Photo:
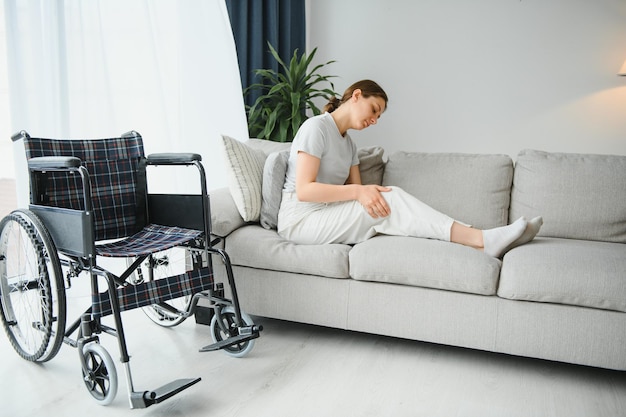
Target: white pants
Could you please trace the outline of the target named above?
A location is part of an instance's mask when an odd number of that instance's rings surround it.
[[[398,187],[391,187],[392,191],[382,193],[392,212],[386,217],[372,218],[358,201],[351,201],[332,203],[318,203],[300,202],[295,193],[284,193],[278,216],[278,233],[284,238],[300,244],[319,244],[334,243],[355,244],[366,240],[378,234],[427,238],[449,241],[451,228],[454,220],[448,216],[432,208]]]

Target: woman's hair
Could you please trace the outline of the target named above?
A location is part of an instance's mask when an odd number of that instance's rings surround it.
[[[327,112],[331,113],[335,110],[342,104],[347,101],[352,97],[353,92],[357,89],[361,90],[363,97],[366,98],[373,96],[382,98],[385,102],[385,107],[387,107],[388,101],[387,93],[375,82],[371,80],[362,80],[353,84],[347,89],[345,91],[343,95],[340,99],[335,96],[331,97],[328,102],[323,108],[323,112]]]

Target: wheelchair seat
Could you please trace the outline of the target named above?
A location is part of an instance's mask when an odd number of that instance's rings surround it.
[[[186,229],[178,227],[164,226],[153,224],[149,224],[141,230],[128,238],[116,242],[96,245],[96,252],[98,256],[115,257],[122,257],[146,255],[178,246],[197,238],[202,234],[202,231]]]

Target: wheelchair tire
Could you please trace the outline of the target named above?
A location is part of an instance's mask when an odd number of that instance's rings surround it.
[[[66,318],[66,301],[61,268],[56,248],[47,230],[40,219],[32,212],[20,209],[14,211],[0,221],[0,314],[3,325],[12,346],[23,359],[35,362],[44,362],[51,359],[58,353],[64,337]]]
[[[211,320],[210,329],[211,335],[214,342],[218,343],[236,334],[230,334],[236,330],[235,309],[231,306],[227,306],[221,310],[221,314],[214,314]],[[223,348],[223,351],[230,356],[241,358],[245,356],[251,351],[254,346],[254,340],[247,340],[247,341]],[[254,323],[250,316],[242,311],[241,313],[243,325],[250,326],[254,324]],[[222,320],[222,326],[219,325],[218,320]],[[225,332],[223,329],[229,329]]]
[[[83,346],[82,352],[87,368],[82,370],[83,380],[88,391],[100,405],[109,405],[116,396],[118,387],[117,374],[113,360],[105,348],[98,343],[88,343]]]
[[[151,269],[153,275],[152,279],[157,279],[176,275],[185,272],[186,253],[184,248],[177,247],[152,254],[144,263],[137,268],[131,276],[131,282],[142,282],[149,279]],[[163,327],[173,327],[183,322],[188,317],[192,296],[186,296],[141,308],[147,317],[155,323]],[[130,266],[135,259],[128,259],[127,265]]]

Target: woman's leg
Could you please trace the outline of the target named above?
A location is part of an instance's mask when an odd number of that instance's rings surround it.
[[[456,222],[451,226],[450,241],[479,249],[492,256],[497,257],[501,256],[509,250],[532,240],[538,232],[543,222],[542,217],[537,217],[528,222],[522,217],[515,222],[509,225],[486,230],[475,229]]]
[[[295,196],[288,198],[284,196],[279,215],[279,234],[285,238],[303,244],[345,243],[352,244],[366,240],[377,234],[420,237],[454,242],[482,250],[487,254],[498,257],[514,245],[522,244],[521,239],[531,240],[538,229],[530,236],[525,232],[528,227],[525,219],[521,218],[511,225],[485,230],[475,229],[465,225],[434,209],[397,187],[392,187],[392,191],[383,194],[391,208],[391,216],[373,219],[357,201],[330,204],[298,203]],[[303,213],[287,214],[294,211]],[[298,221],[293,221],[290,217],[294,217]]]
[[[472,247],[478,249],[483,249],[484,245],[483,239],[482,230],[473,228],[459,223],[455,221],[452,225],[450,233],[450,241],[456,243]]]
[[[526,229],[527,225],[527,221],[522,217],[510,225],[484,230],[472,229],[455,222],[451,230],[451,241],[457,243],[483,250],[484,253],[494,257],[500,257],[508,246],[520,238]]]
[[[478,249],[491,256],[500,257],[508,247],[521,238],[527,228],[527,222],[523,217],[509,225],[485,230],[475,229],[455,220],[433,208],[398,187],[391,187],[393,191],[382,193],[391,208],[391,214],[373,228],[377,233],[396,235],[404,235],[450,241]]]
[[[391,187],[392,191],[383,194],[391,208],[391,214],[386,217],[372,218],[358,201],[352,201],[324,204],[298,202],[296,196],[284,196],[279,213],[278,230],[280,235],[287,239],[302,244],[314,244],[337,243],[356,244],[379,234],[427,238],[450,241],[450,231],[454,219],[434,209],[397,187]]]

